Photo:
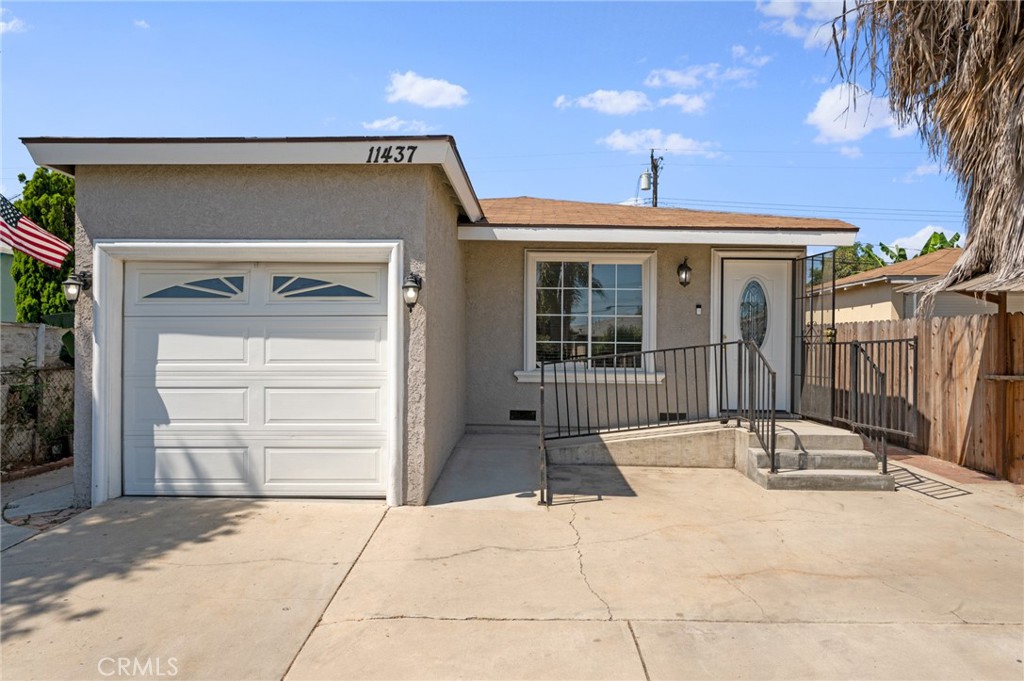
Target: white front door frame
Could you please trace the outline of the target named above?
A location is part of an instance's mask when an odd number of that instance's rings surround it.
[[[386,499],[389,506],[404,504],[404,485],[405,321],[402,308],[401,289],[404,273],[403,242],[399,240],[330,241],[170,240],[100,240],[93,243],[92,428],[92,507],[122,495],[122,382],[124,267],[126,261],[259,262],[306,262],[329,263],[370,262],[388,264],[388,328],[387,365],[392,369],[388,379],[389,403],[388,473]]]
[[[709,342],[713,344],[721,343],[723,261],[732,258],[757,259],[774,259],[791,261],[806,255],[806,248],[798,249],[746,249],[722,248],[712,249],[711,258],[711,306]],[[789,334],[790,342],[789,352],[792,356],[792,334]]]

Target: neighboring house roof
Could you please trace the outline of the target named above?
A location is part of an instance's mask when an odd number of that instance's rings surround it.
[[[236,137],[154,138],[120,137],[98,138],[56,137],[27,137],[22,139],[36,164],[73,176],[79,165],[224,165],[334,164],[379,166],[386,165],[428,164],[440,166],[453,190],[467,219],[473,223],[483,217],[479,202],[452,137],[448,135],[357,137],[296,137],[256,138]],[[403,160],[397,160],[398,147],[402,147]],[[388,148],[387,156],[381,158],[380,148]],[[411,145],[415,147],[414,154],[407,151]]]
[[[824,218],[796,217],[710,211],[675,208],[659,208],[524,197],[481,199],[485,219],[481,224],[497,226],[646,228],[701,229],[719,229],[802,230],[856,233],[858,227],[840,220]]]
[[[840,289],[858,285],[864,285],[878,283],[911,283],[926,279],[930,279],[948,273],[963,251],[959,247],[940,250],[883,267],[870,270],[839,279],[834,282],[835,287]]]
[[[946,291],[972,294],[979,293],[1024,293],[1024,278],[1013,281],[1005,281],[1001,283],[996,283],[996,277],[992,274],[984,274],[941,290]],[[926,292],[930,290],[930,282],[923,282],[903,287],[899,291],[906,293],[915,293]]]

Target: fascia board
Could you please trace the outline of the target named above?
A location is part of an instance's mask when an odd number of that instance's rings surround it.
[[[567,243],[689,244],[727,245],[746,246],[836,246],[853,245],[856,236],[855,232],[834,232],[803,230],[685,229],[659,228],[655,229],[590,227],[510,227],[475,225],[461,225],[459,229],[459,241],[510,241]]]
[[[400,165],[441,165],[469,220],[476,222],[483,217],[482,209],[450,140],[405,138],[391,140],[382,138],[378,139],[334,141],[284,141],[278,140],[233,142],[145,141],[121,142],[53,140],[24,142],[35,164],[67,174],[73,175],[77,166],[90,165],[328,165],[334,164],[371,166]],[[368,162],[370,150],[376,146],[414,143],[417,147],[412,161],[400,164]]]

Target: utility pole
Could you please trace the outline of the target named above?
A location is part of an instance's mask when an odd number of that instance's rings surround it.
[[[652,148],[650,157],[651,165],[652,187],[652,207],[658,207],[658,183],[659,173],[663,157],[655,157],[653,148]]]

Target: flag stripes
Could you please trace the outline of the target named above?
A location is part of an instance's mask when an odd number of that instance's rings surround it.
[[[67,254],[73,250],[72,246],[35,224],[21,213],[6,197],[0,196],[0,241],[23,253],[40,261],[53,268],[60,269]]]

